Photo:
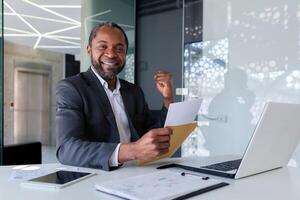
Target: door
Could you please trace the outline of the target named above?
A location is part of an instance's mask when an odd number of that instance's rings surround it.
[[[17,68],[14,73],[14,129],[14,143],[21,143],[35,141],[40,141],[44,144],[50,144],[49,125],[49,73],[44,71],[38,71],[34,70],[22,69]]]

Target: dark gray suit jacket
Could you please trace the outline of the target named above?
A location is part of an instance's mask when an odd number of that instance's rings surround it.
[[[57,157],[60,162],[67,165],[71,165],[109,170],[114,169],[109,166],[109,159],[120,140],[118,130],[113,112],[109,101],[104,89],[99,80],[90,68],[89,70],[72,77],[66,79],[59,82],[56,89],[57,105],[56,123],[57,145]],[[122,96],[126,113],[128,118],[131,135],[131,141],[135,141],[152,128],[162,127],[168,110],[163,106],[159,119],[154,119],[150,113],[142,91],[139,87],[124,80],[120,80],[120,92]]]

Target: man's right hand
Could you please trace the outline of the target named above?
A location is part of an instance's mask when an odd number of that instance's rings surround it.
[[[170,141],[170,135],[172,134],[172,130],[167,128],[160,128],[156,129],[153,129],[147,132],[145,135],[135,142],[120,145],[119,156],[119,162],[122,163],[126,161],[133,160],[144,160],[144,161],[152,159],[158,156],[166,153],[169,151]]]

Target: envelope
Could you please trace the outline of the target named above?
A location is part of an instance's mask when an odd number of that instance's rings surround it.
[[[187,124],[174,126],[168,126],[168,128],[171,128],[173,132],[172,136],[171,134],[170,143],[169,152],[165,154],[159,156],[151,160],[143,161],[139,161],[139,165],[143,165],[157,160],[170,157],[174,154],[184,141],[193,131],[197,126],[197,122]]]

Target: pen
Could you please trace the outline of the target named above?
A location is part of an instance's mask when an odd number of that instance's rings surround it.
[[[222,182],[214,185],[209,186],[205,188],[200,189],[189,193],[175,198],[171,200],[182,200],[190,198],[203,193],[216,189],[229,185],[228,183]]]
[[[191,173],[183,172],[182,171],[181,176],[190,175],[198,176],[202,177],[202,180],[207,180],[210,178],[208,176],[204,177],[200,176],[202,175],[196,174]]]

